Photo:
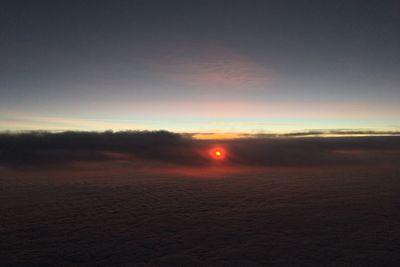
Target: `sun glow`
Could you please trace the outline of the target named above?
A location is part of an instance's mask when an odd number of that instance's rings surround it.
[[[212,158],[217,160],[221,160],[225,158],[226,156],[226,152],[223,148],[217,147],[212,149],[211,149],[209,153]]]

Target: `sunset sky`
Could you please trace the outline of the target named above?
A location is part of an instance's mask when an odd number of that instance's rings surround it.
[[[180,132],[212,132],[259,133],[341,129],[358,130],[396,131],[400,129],[400,5],[398,1],[154,1],[112,1],[39,1],[5,1],[0,11],[0,131],[9,130],[156,130],[161,129]]]

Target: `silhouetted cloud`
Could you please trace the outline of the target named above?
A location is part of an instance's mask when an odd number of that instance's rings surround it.
[[[384,161],[388,159],[392,160],[400,156],[400,138],[391,136],[389,137],[350,137],[328,138],[315,137],[305,138],[264,138],[260,137],[251,139],[241,139],[231,143],[230,148],[232,156],[231,163],[240,164],[264,166],[296,166],[303,167],[321,165],[346,164],[357,164],[371,162]]]
[[[292,138],[288,136],[274,137],[259,135],[246,138],[226,140],[197,140],[188,135],[173,133],[165,131],[138,131],[110,132],[63,132],[59,133],[39,132],[17,133],[0,133],[0,165],[16,167],[52,165],[71,163],[75,162],[124,160],[131,161],[155,162],[188,166],[206,166],[216,162],[209,155],[209,150],[216,146],[223,146],[226,150],[228,157],[220,164],[264,167],[281,166],[307,167],[342,164],[389,163],[400,161],[400,137],[394,136],[344,137],[327,138],[323,137],[300,137]]]
[[[317,130],[303,131],[286,133],[272,134],[260,134],[252,135],[250,134],[246,136],[252,137],[250,136],[257,137],[325,137],[329,137],[338,136],[338,137],[355,136],[400,136],[400,131],[385,131],[363,130],[339,130],[336,129],[332,130]]]
[[[108,152],[117,152],[126,154],[140,159],[170,162],[172,157],[173,161],[178,163],[187,164],[190,157],[182,157],[179,149],[184,147],[189,148],[190,146],[188,139],[177,134],[161,131],[154,132],[140,131],[127,131],[125,132],[64,132],[60,133],[38,132],[34,132],[15,134],[10,134],[4,133],[0,135],[0,163],[4,165],[45,164],[50,164],[64,162],[82,161],[103,160],[111,160],[115,158],[115,154]]]

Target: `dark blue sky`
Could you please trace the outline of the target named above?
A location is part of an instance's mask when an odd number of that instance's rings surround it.
[[[398,129],[400,114],[400,1],[141,1],[38,1],[3,1],[0,15],[0,129],[97,129],[163,129],[185,131],[286,131],[317,128],[339,128]]]

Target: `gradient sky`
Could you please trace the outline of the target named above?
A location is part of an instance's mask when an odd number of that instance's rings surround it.
[[[248,1],[154,1],[150,0],[136,1],[4,1],[0,10],[0,130],[89,130],[162,129],[185,132],[281,132],[317,129],[355,129],[400,130],[400,1]]]

